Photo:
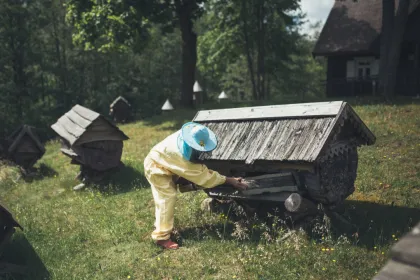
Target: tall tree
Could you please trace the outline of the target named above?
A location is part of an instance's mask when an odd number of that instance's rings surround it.
[[[382,36],[381,41],[380,82],[380,89],[386,98],[390,98],[394,95],[395,91],[397,75],[397,71],[399,63],[402,43],[408,17],[410,0],[398,0],[398,8],[394,17],[395,8],[394,4],[394,0],[383,0]]]
[[[251,83],[252,95],[255,100],[267,99],[268,76],[274,73],[279,66],[281,60],[287,60],[289,55],[296,49],[295,44],[298,33],[296,28],[299,24],[300,15],[296,13],[299,7],[299,0],[276,1],[272,0],[259,1],[255,0],[219,0],[209,2],[210,16],[213,22],[212,29],[199,38],[199,47],[200,66],[201,70],[212,68],[212,62],[218,61],[217,66],[219,70],[224,71],[230,63],[240,56],[246,58],[249,78]],[[215,40],[215,47],[207,48],[204,44]]]
[[[94,48],[102,51],[119,49],[124,50],[131,49],[140,51],[145,42],[152,22],[161,24],[165,31],[172,31],[174,27],[178,26],[181,30],[182,42],[182,92],[181,99],[182,105],[189,107],[193,107],[193,89],[194,79],[197,57],[196,51],[197,41],[197,36],[193,29],[193,21],[201,12],[201,5],[203,1],[197,0],[167,0],[161,1],[157,0],[141,1],[126,0],[116,1],[70,0],[68,7],[68,17],[74,25],[76,33],[75,38],[75,42],[86,45],[85,48],[90,49]]]

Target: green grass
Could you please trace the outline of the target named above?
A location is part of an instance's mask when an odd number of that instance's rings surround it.
[[[228,219],[223,215],[204,212],[200,209],[200,203],[206,196],[202,193],[179,194],[176,212],[176,237],[182,244],[182,249],[175,251],[162,251],[151,242],[150,234],[153,229],[154,209],[151,192],[143,176],[143,160],[150,148],[194,116],[194,112],[175,112],[171,114],[121,126],[121,128],[130,138],[124,145],[123,162],[127,165],[120,173],[110,176],[110,183],[106,186],[90,188],[80,192],[73,192],[77,167],[69,164],[70,160],[59,152],[59,144],[53,141],[47,145],[47,152],[37,164],[41,174],[31,181],[15,180],[18,175],[16,168],[0,166],[0,196],[25,229],[16,233],[3,258],[10,262],[27,264],[31,275],[25,279],[313,279],[371,279],[388,259],[389,248],[420,219],[419,207],[420,203],[420,104],[385,105],[373,102],[369,105],[361,105],[355,102],[354,108],[377,137],[377,143],[373,146],[360,148],[356,192],[348,199],[345,216],[358,227],[357,232],[346,234],[319,222],[310,233],[298,232],[287,239],[281,240],[287,230],[277,224],[268,226],[258,221],[245,224]],[[2,275],[7,279],[23,279],[16,275]]]

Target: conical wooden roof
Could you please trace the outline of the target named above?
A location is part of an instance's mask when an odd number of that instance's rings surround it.
[[[193,87],[193,92],[201,92],[203,91],[199,83],[197,82],[199,81],[196,81]]]
[[[161,110],[166,111],[174,110],[174,109],[171,103],[170,102],[168,98],[162,107]]]
[[[229,98],[227,94],[223,91],[222,92],[218,97],[218,99],[228,99]]]

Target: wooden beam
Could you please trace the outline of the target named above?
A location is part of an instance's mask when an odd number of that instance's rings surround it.
[[[80,105],[76,105],[71,109],[75,112],[84,118],[92,122],[97,119],[100,115],[100,114],[96,112],[84,107]]]
[[[196,122],[225,121],[239,120],[262,119],[300,118],[317,117],[335,116],[338,114],[343,103],[342,101],[336,101],[332,102],[322,102],[298,104],[278,105],[253,107],[210,110],[199,111],[192,121]]]

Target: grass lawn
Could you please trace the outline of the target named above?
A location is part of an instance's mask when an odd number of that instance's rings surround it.
[[[377,137],[376,145],[359,149],[359,167],[355,193],[347,200],[345,216],[358,227],[358,231],[346,235],[338,230],[330,230],[328,226],[319,223],[310,233],[298,232],[286,239],[281,240],[288,230],[276,225],[268,227],[259,221],[244,227],[228,219],[223,215],[203,212],[199,205],[206,196],[201,192],[179,195],[176,210],[176,234],[182,242],[182,249],[175,251],[163,251],[155,246],[150,239],[154,218],[154,208],[151,191],[143,175],[143,160],[152,146],[180,127],[183,122],[191,119],[195,112],[183,112],[120,126],[131,139],[125,142],[123,160],[126,166],[121,172],[112,176],[109,185],[91,188],[78,192],[71,190],[77,183],[74,178],[78,171],[78,167],[70,164],[70,160],[59,152],[59,143],[53,142],[48,143],[46,155],[37,163],[42,175],[27,182],[23,180],[15,181],[18,174],[16,168],[0,166],[0,196],[24,228],[23,232],[17,231],[3,258],[13,263],[27,263],[31,276],[20,278],[16,275],[2,275],[6,279],[367,279],[371,279],[386,262],[390,246],[420,220],[420,104],[385,105],[381,104],[359,105],[353,107]]]

